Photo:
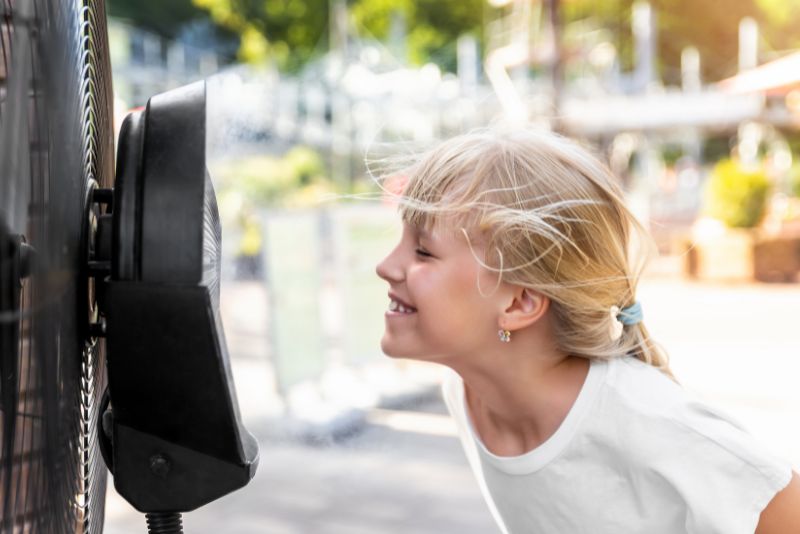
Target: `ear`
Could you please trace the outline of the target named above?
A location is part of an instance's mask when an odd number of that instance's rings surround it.
[[[513,288],[512,295],[513,299],[511,303],[502,313],[499,319],[500,325],[498,327],[509,330],[516,330],[527,327],[540,319],[548,311],[550,301],[548,297],[532,289],[517,286]]]

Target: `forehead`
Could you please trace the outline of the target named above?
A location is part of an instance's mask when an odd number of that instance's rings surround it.
[[[475,230],[454,224],[441,223],[441,222],[428,226],[419,226],[406,222],[405,226],[422,240],[426,240],[441,246],[462,247],[478,249],[484,246],[484,239],[482,235]]]

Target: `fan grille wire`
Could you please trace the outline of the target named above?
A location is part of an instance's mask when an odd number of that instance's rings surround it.
[[[16,126],[4,123],[8,116],[8,82],[15,74],[12,62],[15,30],[23,23],[30,30],[31,68],[26,93],[28,144],[20,158],[29,158],[30,176],[2,176],[0,180],[27,180],[29,198],[25,198],[24,240],[36,251],[33,272],[22,282],[19,310],[0,310],[2,333],[18,328],[19,342],[15,350],[14,391],[1,396],[0,457],[0,531],[18,533],[101,533],[103,524],[106,470],[97,448],[99,398],[105,386],[104,350],[102,344],[83,340],[84,322],[88,319],[84,253],[82,247],[85,205],[91,179],[103,187],[110,187],[113,177],[113,147],[111,75],[108,54],[103,0],[38,0],[25,2],[34,14],[25,21],[17,13],[24,0],[2,0],[0,19],[0,128]],[[0,199],[0,217],[11,210],[18,199]]]

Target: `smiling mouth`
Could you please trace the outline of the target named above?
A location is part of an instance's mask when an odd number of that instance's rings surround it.
[[[411,314],[416,312],[416,309],[409,306],[404,305],[399,302],[395,300],[390,300],[388,311],[401,314]]]

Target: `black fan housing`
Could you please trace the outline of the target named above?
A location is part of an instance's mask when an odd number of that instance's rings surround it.
[[[111,216],[104,216],[98,231],[96,255],[90,263],[95,273],[109,273],[98,289],[105,320],[110,406],[104,413],[102,447],[118,492],[141,512],[186,512],[246,485],[253,476],[259,459],[256,440],[241,424],[219,310],[220,227],[215,196],[205,164],[205,82],[200,82],[152,97],[144,110],[130,114],[124,121],[119,140],[116,180],[113,196],[99,191],[94,198],[111,204]]]

